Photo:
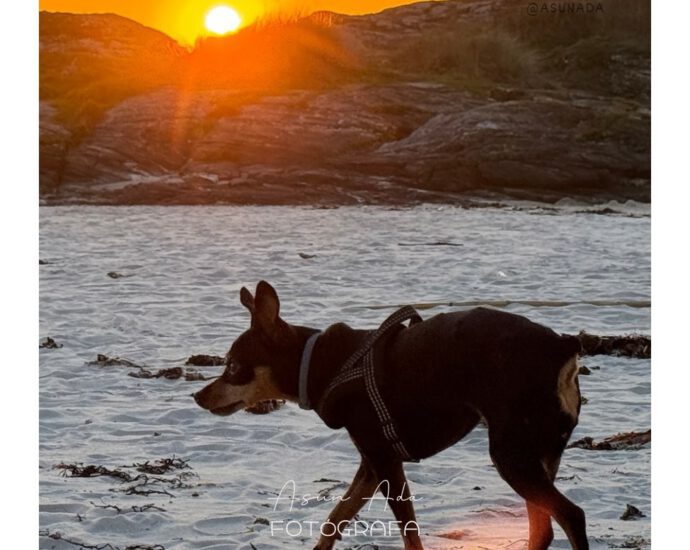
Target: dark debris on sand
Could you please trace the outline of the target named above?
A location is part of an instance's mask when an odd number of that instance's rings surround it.
[[[208,380],[214,377],[207,377],[196,371],[190,370],[186,370],[181,367],[172,367],[155,370],[151,370],[148,366],[137,364],[129,360],[116,357],[112,358],[102,354],[98,354],[96,360],[86,364],[104,367],[111,366],[123,366],[129,368],[137,369],[137,371],[129,372],[128,376],[145,379],[162,378],[173,380],[183,378],[187,381],[193,381]]]
[[[62,344],[58,344],[54,339],[50,337],[46,337],[44,341],[39,344],[39,348],[50,349],[58,349],[63,347],[63,345]]]
[[[225,358],[223,357],[212,355],[199,354],[197,355],[193,355],[188,358],[185,364],[195,366],[219,366],[225,364]]]
[[[182,377],[185,371],[180,367],[174,367],[159,369],[155,372],[143,367],[138,367],[139,371],[129,372],[128,375],[135,378],[139,378],[148,379],[155,378],[178,379]]]
[[[181,489],[190,488],[189,479],[196,476],[186,460],[174,457],[144,462],[112,469],[101,465],[83,465],[79,463],[71,464],[61,463],[53,467],[62,471],[61,475],[69,477],[78,477],[87,478],[105,476],[120,480],[124,484],[115,489],[110,490],[121,492],[127,495],[138,495],[142,496],[163,495],[174,498],[173,494],[161,486],[171,489]],[[114,509],[118,507],[109,505]]]
[[[99,366],[103,367],[108,366],[123,366],[127,367],[144,368],[129,360],[116,357],[110,357],[106,355],[102,354],[98,354],[96,360],[86,364]]]
[[[647,516],[633,505],[627,504],[626,509],[620,517],[621,520],[627,521],[641,518]]]
[[[128,375],[135,378],[151,379],[152,378],[164,378],[169,380],[173,380],[183,378],[187,381],[201,381],[210,379],[213,377],[207,377],[200,373],[195,371],[188,371],[180,367],[173,367],[161,369],[154,372],[142,367],[139,367],[139,371],[129,372]]]
[[[645,359],[651,358],[651,338],[640,335],[616,336],[599,336],[589,334],[582,330],[578,335],[582,347],[581,356],[604,355],[609,355]]]
[[[651,442],[651,429],[644,432],[632,432],[620,433],[605,439],[599,442],[595,442],[592,437],[584,437],[568,445],[568,448],[580,448],[590,450],[636,450],[641,448]]]
[[[104,466],[89,465],[83,466],[80,464],[70,464],[60,463],[53,468],[62,470],[62,475],[72,477],[95,477],[104,476],[113,477],[126,482],[130,482],[136,480],[138,476],[134,476],[124,471],[117,469],[110,469]]]
[[[155,460],[152,464],[149,460],[143,463],[136,463],[133,465],[137,471],[157,475],[168,473],[172,470],[185,469],[189,469],[191,468],[186,460],[174,456],[171,458],[166,458]]]
[[[163,512],[167,511],[163,508],[158,506],[153,503],[142,505],[131,505],[129,508],[130,511],[138,513],[144,512],[150,510],[154,510]],[[98,504],[92,501],[90,502],[94,507],[104,509],[110,509],[115,510],[118,514],[123,513],[127,513],[126,509],[124,510],[119,506],[112,504]]]

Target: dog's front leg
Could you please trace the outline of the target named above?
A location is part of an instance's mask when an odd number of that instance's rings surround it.
[[[336,506],[329,515],[326,526],[323,526],[323,531],[329,535],[322,535],[314,550],[331,550],[336,541],[340,539],[342,530],[363,506],[367,499],[373,495],[377,488],[377,479],[367,460],[363,458],[350,486]]]
[[[424,550],[419,535],[419,527],[417,523],[412,498],[401,461],[395,461],[377,461],[372,466],[379,481],[377,487],[382,493],[393,512],[398,523],[404,542],[405,550]]]

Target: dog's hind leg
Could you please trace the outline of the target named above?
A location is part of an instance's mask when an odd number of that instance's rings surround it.
[[[419,527],[417,523],[413,504],[413,500],[401,461],[378,461],[372,464],[379,481],[378,488],[386,499],[395,516],[404,541],[404,550],[424,550],[419,535]]]
[[[554,535],[549,513],[545,511],[537,505],[527,501],[527,509],[529,521],[529,539],[528,550],[547,550],[552,541]]]
[[[552,541],[554,536],[550,514],[537,505],[528,501],[526,502],[529,521],[529,543],[528,550],[547,550]],[[552,460],[544,459],[542,463],[546,469],[549,479],[553,482],[556,476],[560,462],[560,457]]]
[[[362,459],[361,463],[349,488],[329,515],[327,522],[322,528],[323,533],[314,549],[315,550],[331,550],[336,541],[340,539],[342,531],[362,507],[368,498],[372,496],[377,490],[377,478],[366,459]]]
[[[589,550],[586,532],[584,511],[560,493],[553,483],[556,468],[545,463],[525,450],[521,451],[513,445],[507,445],[493,441],[490,444],[492,458],[500,474],[518,494],[527,501],[530,524],[529,550],[546,550],[552,536],[551,526],[547,516],[553,517],[564,530],[574,550]]]
[[[555,488],[555,486],[544,478],[541,484],[536,479],[512,484],[518,493],[530,503],[540,508],[554,518],[564,530],[574,550],[588,550],[589,546],[586,534],[585,514],[582,509],[569,500]]]

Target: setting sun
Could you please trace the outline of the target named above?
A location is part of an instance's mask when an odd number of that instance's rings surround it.
[[[222,35],[236,31],[241,24],[241,18],[237,11],[230,7],[222,5],[224,6],[218,6],[210,10],[205,17],[205,26],[207,30],[215,34]]]
[[[234,32],[263,18],[275,16],[282,19],[292,19],[294,15],[307,15],[313,12],[324,10],[348,14],[360,14],[376,12],[400,4],[412,3],[419,0],[205,0],[39,0],[39,7],[41,11],[79,13],[114,13],[163,32],[177,41],[183,46],[192,48],[198,39],[209,35],[220,36]],[[229,10],[235,13],[228,16]]]

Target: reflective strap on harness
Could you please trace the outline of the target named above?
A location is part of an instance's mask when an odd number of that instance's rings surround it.
[[[331,392],[340,385],[363,377],[367,394],[377,414],[384,435],[399,458],[405,461],[410,461],[414,460],[405,447],[399,436],[394,422],[383,400],[376,383],[373,357],[375,342],[393,328],[407,320],[418,322],[422,319],[412,306],[404,306],[388,317],[377,330],[368,335],[364,343],[346,362],[343,366],[340,373],[333,379],[321,397],[321,405],[325,402]]]

